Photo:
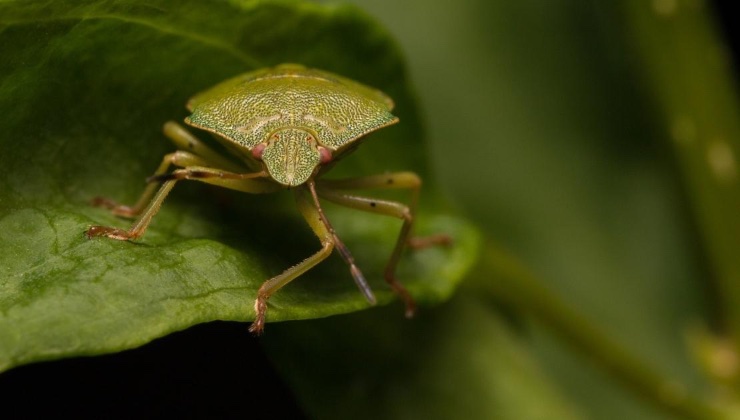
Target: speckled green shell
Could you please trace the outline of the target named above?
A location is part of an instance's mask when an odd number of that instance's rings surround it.
[[[294,64],[284,64],[279,66],[250,72],[227,80],[193,97],[188,103],[188,108],[192,113],[186,120],[187,124],[213,132],[249,150],[255,146],[268,140],[272,134],[281,129],[297,128],[313,134],[318,144],[334,151],[340,150],[362,136],[383,127],[396,123],[399,119],[390,113],[394,104],[389,97],[379,91],[346,78],[331,73]]]

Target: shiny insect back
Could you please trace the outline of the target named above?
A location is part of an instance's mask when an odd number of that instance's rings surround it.
[[[250,72],[225,81],[193,97],[186,105],[192,114],[184,120],[187,124],[210,132],[243,162],[238,164],[216,152],[175,122],[165,123],[164,132],[180,150],[165,156],[141,197],[133,206],[120,205],[109,199],[95,198],[94,204],[108,208],[118,216],[137,218],[129,230],[104,226],[90,226],[86,233],[88,237],[102,236],[119,240],[134,240],[143,235],[174,185],[180,180],[194,180],[248,193],[270,193],[291,187],[299,210],[321,243],[321,249],[301,262],[265,282],[259,289],[254,303],[255,319],[249,331],[261,333],[266,322],[267,300],[278,290],[326,258],[336,249],[346,262],[359,289],[371,304],[376,304],[375,296],[349,250],[343,243],[322,210],[320,198],[348,207],[403,219],[401,231],[385,271],[385,281],[405,301],[407,317],[414,313],[415,305],[411,295],[395,278],[395,270],[405,247],[410,243],[415,247],[450,243],[445,234],[422,239],[410,237],[421,180],[415,173],[403,172],[327,181],[320,179],[329,165],[354,149],[359,139],[374,131],[399,122],[392,113],[393,101],[382,92],[338,75],[293,64],[284,65]],[[352,195],[347,192],[358,189],[406,189],[412,193],[410,205]],[[169,173],[171,165],[181,168]]]

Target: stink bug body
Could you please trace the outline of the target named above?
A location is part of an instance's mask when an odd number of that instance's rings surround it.
[[[255,319],[249,330],[258,334],[264,329],[268,298],[279,289],[327,257],[336,249],[347,263],[357,285],[371,305],[377,301],[348,249],[339,238],[322,210],[320,198],[345,206],[403,219],[403,227],[385,271],[385,280],[405,302],[407,316],[413,315],[415,304],[409,293],[395,278],[395,270],[406,244],[423,245],[447,242],[445,235],[412,241],[411,232],[415,205],[421,183],[420,178],[412,172],[392,173],[340,180],[324,180],[320,177],[336,161],[354,149],[358,141],[371,132],[399,122],[391,112],[394,103],[384,93],[338,75],[293,64],[284,65],[250,72],[225,81],[193,97],[186,105],[192,114],[184,121],[189,125],[212,133],[240,160],[238,164],[207,146],[177,123],[166,122],[164,132],[178,147],[178,151],[166,155],[140,198],[134,206],[119,205],[109,199],[97,198],[95,204],[108,208],[116,215],[137,219],[129,230],[103,226],[90,226],[86,233],[88,237],[102,236],[120,240],[133,240],[143,235],[170,190],[181,180],[194,180],[249,193],[266,193],[292,188],[299,210],[323,245],[320,250],[303,261],[268,280],[260,287],[255,300]],[[413,193],[410,206],[392,201],[372,199],[348,194],[352,189],[408,189]],[[169,172],[172,165],[181,168]]]

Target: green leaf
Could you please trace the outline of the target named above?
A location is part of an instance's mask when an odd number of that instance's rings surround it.
[[[164,154],[174,149],[160,133],[163,122],[185,117],[184,102],[195,93],[235,74],[283,62],[296,62],[332,71],[379,88],[395,99],[401,123],[372,135],[359,151],[336,166],[336,177],[410,169],[428,176],[422,130],[397,47],[382,29],[353,7],[327,7],[290,1],[189,2],[146,1],[31,2],[11,1],[0,3],[0,42],[3,47],[0,63],[0,165],[4,172],[0,180],[0,369],[39,360],[104,353],[135,347],[167,333],[210,320],[250,320],[253,316],[252,303],[260,283],[318,250],[319,244],[296,211],[289,193],[252,197],[194,183],[178,185],[141,241],[86,240],[82,234],[89,224],[125,226],[129,223],[88,204],[99,194],[123,202],[134,202]],[[448,298],[477,255],[477,236],[470,224],[450,215],[433,182],[425,184],[418,233],[449,233],[456,245],[448,249],[430,249],[406,254],[398,275],[421,303],[435,303]],[[270,301],[268,320],[308,319],[361,310],[367,306],[341,259],[333,257],[277,293]],[[373,285],[381,304],[395,299],[382,280],[382,271],[400,227],[397,221],[328,206],[328,215]]]

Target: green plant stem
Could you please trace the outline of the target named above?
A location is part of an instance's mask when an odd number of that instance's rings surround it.
[[[472,273],[479,273],[470,284],[489,296],[513,305],[516,309],[530,315],[560,336],[575,349],[590,357],[597,366],[634,393],[664,411],[687,418],[705,419],[722,417],[720,411],[705,401],[688,394],[680,383],[663,375],[630,353],[550,291],[545,288],[516,258],[489,240],[485,245],[478,269],[474,269]]]
[[[643,80],[663,122],[659,130],[664,134],[663,139],[674,152],[695,220],[708,268],[707,282],[716,282],[708,288],[716,291],[718,317],[722,322],[721,328],[731,338],[736,354],[740,349],[740,241],[740,171],[737,166],[740,149],[740,105],[729,52],[717,32],[709,5],[701,1],[654,1],[632,0],[623,4],[628,35],[638,58],[636,71]]]

